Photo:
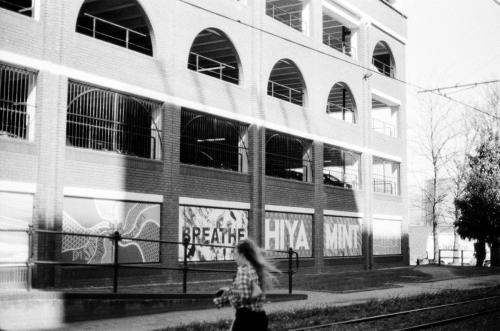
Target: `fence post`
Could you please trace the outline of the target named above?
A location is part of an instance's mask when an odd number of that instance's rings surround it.
[[[438,265],[441,265],[441,249],[439,249],[438,254]]]
[[[27,280],[26,278],[27,291],[30,291],[32,288],[32,274],[33,244],[33,233],[34,233],[33,229],[33,225],[29,225],[27,235],[28,233],[28,258],[26,263],[27,267],[27,276],[26,274]]]
[[[119,266],[118,261],[119,257],[118,248],[118,244],[121,239],[121,234],[117,231],[115,231],[113,235],[114,253],[113,270],[114,268],[113,279],[113,293],[117,293],[118,279],[118,272]]]
[[[463,257],[463,250],[461,250],[461,266],[463,267],[464,266]]]
[[[292,277],[293,273],[292,264],[292,260],[293,254],[294,252],[292,248],[289,248],[288,253],[288,257],[289,267],[288,271],[289,281],[289,294],[292,294]]]
[[[183,238],[184,255],[183,262],[183,293],[187,293],[187,274],[188,270],[187,261],[187,250],[189,242],[189,238],[187,236]]]

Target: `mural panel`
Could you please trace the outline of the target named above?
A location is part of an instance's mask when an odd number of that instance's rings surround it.
[[[33,194],[0,192],[0,228],[7,229],[27,229],[32,222],[33,204]],[[0,232],[0,261],[5,262],[23,262],[27,260],[28,256],[28,237],[26,233]]]
[[[373,255],[388,255],[401,254],[401,221],[395,220],[389,220],[373,219]]]
[[[276,212],[266,212],[264,245],[266,250],[286,250],[290,247],[297,251],[300,257],[311,257],[313,253],[312,248],[312,215]],[[268,252],[268,257],[284,257],[284,254]]]
[[[189,247],[188,258],[189,261],[216,261],[233,260],[233,249],[220,247],[199,246],[199,244],[233,246],[240,240],[248,236],[248,210],[228,209],[215,208],[192,206],[180,206],[179,217],[179,241],[182,241],[184,236],[188,237],[191,244]],[[184,257],[184,252],[182,247],[179,248],[179,260],[182,261]]]
[[[160,204],[82,198],[64,197],[63,232],[69,232],[99,235],[111,235],[117,230],[123,237],[160,240]],[[84,263],[113,263],[114,250],[112,240],[105,238],[97,238],[65,235],[62,239],[62,256],[65,261]],[[132,240],[120,240],[119,245],[119,262],[139,263],[154,262],[159,262],[159,244],[155,243]]]
[[[324,216],[324,256],[362,256],[362,229],[361,220],[357,218],[333,216]]]

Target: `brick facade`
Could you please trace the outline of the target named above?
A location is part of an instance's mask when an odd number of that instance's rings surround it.
[[[139,0],[152,28],[154,57],[138,53],[75,32],[75,22],[83,0],[73,1],[52,0],[42,1],[38,19],[26,17],[0,8],[0,62],[37,70],[35,137],[32,142],[0,138],[0,182],[26,182],[36,185],[32,222],[35,227],[56,230],[62,229],[64,193],[66,187],[149,194],[162,197],[160,236],[162,240],[175,241],[179,239],[179,197],[250,203],[248,233],[263,245],[266,205],[313,209],[313,256],[302,265],[316,272],[343,269],[366,269],[379,265],[408,264],[408,248],[406,170],[405,85],[377,73],[364,80],[365,67],[370,67],[372,52],[377,42],[383,39],[390,47],[397,63],[399,80],[405,78],[405,41],[398,38],[406,35],[406,19],[377,0],[352,1],[347,7],[354,7],[360,17],[358,59],[354,60],[321,44],[321,2],[311,1],[311,30],[305,35],[265,15],[265,1],[170,1]],[[154,160],[66,146],[66,121],[68,79],[84,82],[162,102],[162,159]],[[249,153],[247,174],[180,163],[180,128],[182,107],[238,120],[249,125],[248,136]],[[241,81],[238,86],[186,69],[191,43],[199,32],[210,27],[220,29],[229,37],[236,49],[241,62]],[[283,131],[312,141],[314,181],[307,183],[265,176],[265,128]],[[361,215],[363,227],[363,256],[346,258],[323,257],[323,210],[336,211]],[[362,154],[361,169],[361,188],[356,190],[322,185],[323,144],[348,147]],[[266,92],[270,72],[274,64],[282,58],[293,60],[302,73],[307,88],[306,105],[302,107],[268,96]],[[372,223],[374,214],[397,216],[402,220],[402,253],[394,256],[372,257]],[[371,90],[380,91],[400,101],[399,114],[399,135],[396,139],[371,131]],[[400,180],[401,193],[397,196],[374,194],[371,189],[371,163],[373,155],[393,158],[401,163]],[[345,82],[354,94],[360,121],[354,125],[328,117],[324,110],[329,91],[336,82]],[[67,286],[74,277],[92,284],[92,279],[106,277],[106,270],[80,272],[68,267],[52,269],[38,267],[37,279],[40,284]],[[145,283],[180,280],[179,272],[126,270],[124,283],[133,283],[138,274]],[[55,259],[59,245],[56,240],[43,240],[35,243],[35,257],[39,259]],[[178,267],[178,246],[164,245],[161,249],[161,266]],[[229,263],[211,264],[207,267],[231,267]],[[215,276],[193,275],[196,280]],[[331,1],[342,7],[347,1]]]

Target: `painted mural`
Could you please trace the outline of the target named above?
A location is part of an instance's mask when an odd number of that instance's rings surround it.
[[[88,234],[103,235],[111,235],[117,230],[123,237],[160,240],[160,204],[82,198],[66,197],[64,200],[63,231]],[[105,238],[97,238],[65,235],[62,239],[62,256],[65,261],[84,263],[113,263],[114,250],[112,240]],[[159,262],[159,244],[155,243],[132,240],[120,240],[119,245],[119,262],[138,263]]]
[[[356,218],[332,216],[324,216],[324,256],[362,256],[362,227],[360,219]]]
[[[401,254],[401,221],[391,220],[373,219],[373,255],[388,255]]]
[[[33,194],[28,194],[4,192],[0,192],[0,228],[5,229],[27,229],[32,222],[33,204]],[[28,256],[28,237],[26,233],[0,232],[0,262],[23,262],[27,260]]]
[[[287,250],[291,247],[298,252],[300,257],[312,257],[312,215],[276,212],[266,212],[265,225],[264,248],[267,250]],[[282,254],[269,252],[266,254],[270,257],[286,257]]]
[[[180,206],[179,217],[179,241],[182,241],[185,236],[189,239],[190,244],[188,254],[188,261],[216,261],[233,260],[233,249],[221,247],[200,246],[196,244],[203,244],[229,246],[233,246],[240,240],[248,237],[248,210],[212,208],[195,206]],[[183,260],[184,254],[182,246],[179,250],[179,261]]]

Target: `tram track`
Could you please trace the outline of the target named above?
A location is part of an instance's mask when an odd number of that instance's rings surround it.
[[[440,310],[444,311],[441,315],[447,315],[446,310],[450,310],[451,308],[462,307],[467,305],[476,304],[475,312],[463,314],[456,316],[436,319],[429,322],[412,325],[406,325],[402,327],[390,328],[385,325],[382,329],[405,330],[413,330],[430,328],[438,326],[466,320],[493,313],[500,312],[500,307],[496,306],[493,308],[488,307],[485,309],[477,309],[477,305],[481,306],[495,300],[500,302],[500,295],[496,295],[478,299],[474,299],[426,307],[396,312],[340,321],[305,327],[289,329],[289,331],[329,330],[336,329],[343,329],[348,326],[353,328],[362,327],[361,329],[378,329],[375,323],[409,315],[421,314],[427,312],[432,312]],[[401,322],[396,322],[400,324]]]

